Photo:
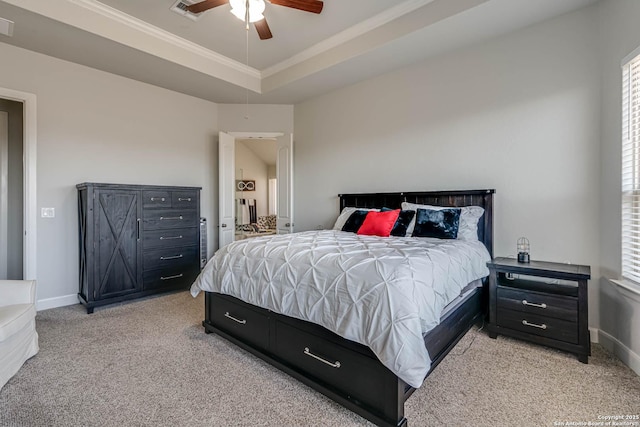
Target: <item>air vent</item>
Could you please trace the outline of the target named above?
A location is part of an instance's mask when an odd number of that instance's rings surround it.
[[[9,36],[7,37],[12,37],[13,34],[14,22],[4,18],[0,17],[0,35]]]
[[[199,18],[201,14],[195,14],[188,11],[187,7],[201,0],[179,0],[171,7],[171,11],[195,21]]]

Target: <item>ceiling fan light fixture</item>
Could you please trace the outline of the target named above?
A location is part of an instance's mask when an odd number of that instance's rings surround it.
[[[246,9],[248,3],[249,11],[249,22],[253,23],[264,19],[263,13],[265,9],[265,5],[264,0],[230,0],[231,10],[232,14],[244,22],[246,18]]]

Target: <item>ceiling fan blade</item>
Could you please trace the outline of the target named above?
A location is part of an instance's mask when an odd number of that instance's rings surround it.
[[[254,23],[256,29],[261,40],[264,40],[272,38],[272,34],[270,29],[265,18],[261,20]]]
[[[320,14],[323,8],[323,1],[317,0],[269,0],[273,4],[293,8],[304,11],[313,13]]]
[[[229,0],[205,0],[186,7],[188,11],[195,14],[200,13],[213,8],[229,3]]]

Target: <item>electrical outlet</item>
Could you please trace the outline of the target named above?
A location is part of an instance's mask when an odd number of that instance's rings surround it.
[[[55,208],[41,208],[41,217],[44,218],[54,218],[55,216]]]

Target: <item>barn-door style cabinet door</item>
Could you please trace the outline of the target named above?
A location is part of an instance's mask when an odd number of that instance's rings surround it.
[[[200,237],[199,229],[200,209],[200,187],[177,187],[84,183],[77,185],[78,196],[80,275],[79,300],[91,314],[95,307],[165,291],[188,288],[200,271],[199,259]]]

